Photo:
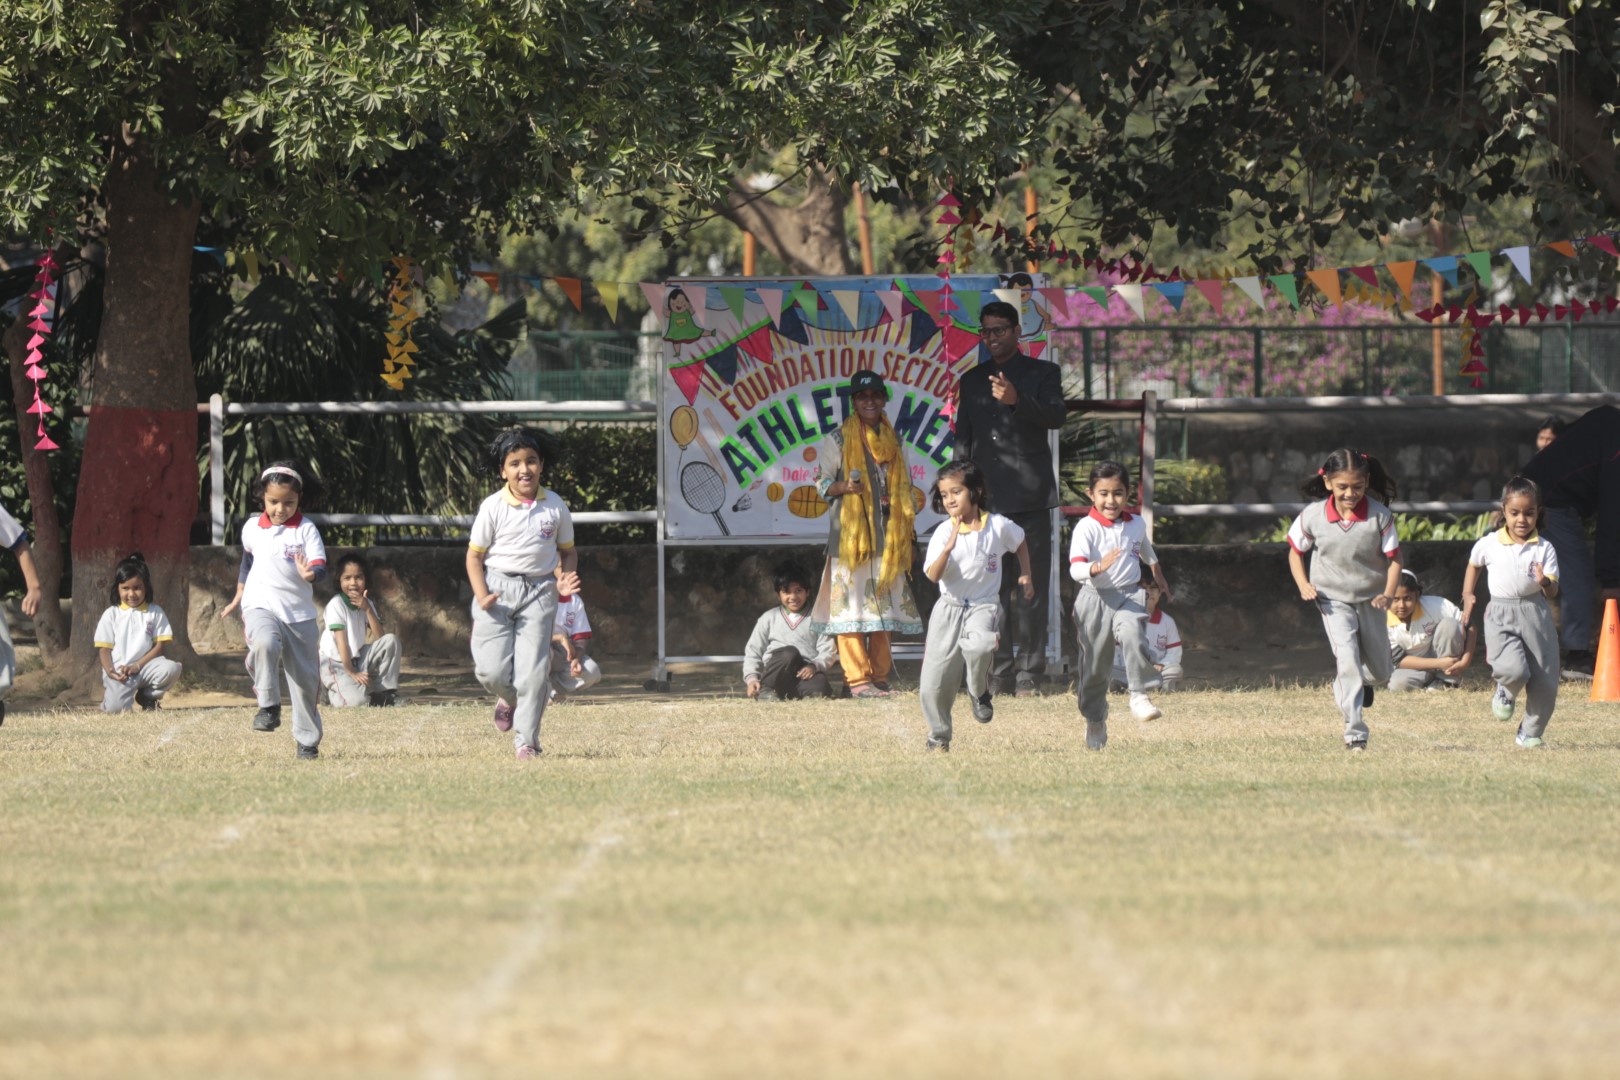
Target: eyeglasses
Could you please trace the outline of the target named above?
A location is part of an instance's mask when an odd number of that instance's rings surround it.
[[[1012,333],[1015,328],[1009,324],[1004,326],[982,326],[980,333],[980,337],[990,338],[999,337]]]

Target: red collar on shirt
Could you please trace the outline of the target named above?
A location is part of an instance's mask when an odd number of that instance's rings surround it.
[[[1164,611],[1160,608],[1156,608],[1148,620],[1149,623],[1156,625],[1160,623]]]
[[[1356,505],[1348,517],[1344,517],[1338,512],[1336,500],[1330,495],[1327,500],[1327,506],[1325,512],[1326,520],[1330,523],[1338,523],[1343,520],[1348,520],[1352,522],[1363,522],[1368,520],[1369,504],[1368,498],[1364,496]]]
[[[284,527],[291,528],[299,526],[304,521],[300,510],[283,523]],[[260,528],[270,528],[274,527],[274,523],[270,520],[267,513],[262,513],[257,523]]]
[[[1132,515],[1127,511],[1122,511],[1120,518],[1116,521],[1109,520],[1094,507],[1088,511],[1088,516],[1106,528],[1113,527],[1128,521],[1132,519]]]

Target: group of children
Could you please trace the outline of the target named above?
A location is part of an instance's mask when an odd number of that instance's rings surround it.
[[[1345,747],[1364,751],[1370,734],[1364,713],[1378,683],[1397,690],[1454,684],[1475,650],[1474,588],[1483,569],[1491,598],[1484,618],[1486,648],[1496,687],[1491,710],[1508,721],[1525,691],[1525,710],[1516,741],[1526,748],[1540,746],[1557,698],[1559,649],[1547,599],[1558,594],[1558,556],[1537,531],[1541,494],[1532,481],[1516,476],[1502,492],[1503,527],[1473,545],[1465,577],[1462,608],[1425,594],[1410,571],[1403,571],[1390,503],[1396,486],[1376,459],[1351,448],[1334,451],[1301,489],[1311,502],[1288,530],[1288,564],[1301,598],[1317,605],[1336,664],[1333,695],[1343,718]],[[808,575],[792,564],[779,569],[774,584],[780,603],[760,617],[746,649],[743,674],[750,698],[831,696],[827,675],[836,658],[856,689],[868,685],[873,695],[887,695],[888,626],[917,618],[904,571],[911,565],[909,541],[890,527],[899,517],[910,530],[909,473],[881,407],[887,391],[872,372],[835,451],[838,467],[819,487],[855,513],[833,510],[828,566],[812,613]],[[277,461],[262,472],[252,490],[261,513],[244,525],[236,595],[219,617],[241,612],[258,709],[252,727],[269,733],[281,725],[280,672],[286,672],[298,758],[317,758],[322,735],[320,704],[390,706],[396,701],[401,651],[397,638],[384,632],[358,555],[337,560],[337,590],[321,615],[312,588],[328,574],[325,544],[303,512],[321,489],[309,470]],[[518,759],[541,755],[540,730],[547,704],[596,683],[601,669],[586,653],[591,632],[582,601],[571,517],[564,500],[541,486],[544,469],[558,459],[548,433],[508,428],[489,449],[503,487],[483,501],[473,525],[465,563],[473,597],[471,643],[477,681],[496,697],[493,725],[511,734]],[[1088,476],[1089,512],[1074,527],[1070,546],[1070,574],[1080,586],[1072,611],[1079,637],[1078,709],[1086,723],[1086,746],[1099,751],[1106,744],[1109,683],[1123,683],[1136,720],[1163,716],[1148,694],[1180,678],[1180,638],[1159,605],[1172,597],[1142,518],[1129,512],[1129,474],[1121,463],[1101,462]],[[1021,528],[993,511],[982,471],[968,460],[940,468],[929,496],[944,519],[929,536],[923,571],[940,588],[929,618],[919,692],[930,750],[949,751],[957,688],[965,684],[971,712],[977,722],[993,720],[994,704],[987,684],[1003,616],[998,597],[1005,559],[1017,559],[1019,586],[1033,595],[1029,548]],[[155,708],[182,672],[162,651],[173,634],[139,553],[122,560],[96,634],[108,712]],[[0,543],[16,553],[27,584],[23,610],[38,610],[39,584],[25,535],[0,507]],[[10,637],[0,619],[0,719],[14,672]],[[862,617],[883,628],[847,648],[843,634],[861,635]],[[854,613],[856,630],[843,630],[828,612]]]

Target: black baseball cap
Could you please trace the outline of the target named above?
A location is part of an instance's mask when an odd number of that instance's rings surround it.
[[[850,383],[850,392],[852,397],[860,392],[868,390],[877,390],[883,393],[886,401],[890,396],[883,378],[872,370],[857,370],[852,376]]]

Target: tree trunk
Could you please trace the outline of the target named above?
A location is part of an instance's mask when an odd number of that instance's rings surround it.
[[[38,418],[27,412],[33,398],[33,385],[25,374],[28,336],[27,319],[19,316],[4,336],[4,351],[10,362],[11,382],[18,421],[19,439],[33,519],[31,546],[41,587],[40,607],[33,620],[36,638],[47,666],[56,667],[68,648],[69,630],[60,599],[63,560],[60,523],[47,454],[33,449]]]
[[[107,218],[104,312],[91,372],[92,407],[81,468],[72,541],[74,613],[70,695],[99,694],[98,666],[92,643],[94,628],[106,603],[116,563],[133,551],[141,552],[150,566],[156,600],[169,615],[176,635],[166,654],[184,664],[195,660],[187,627],[190,532],[198,503],[196,387],[189,338],[190,275],[199,210],[196,204],[174,203],[159,189],[159,174],[140,137],[127,131],[114,144],[104,193]]]
[[[758,238],[759,242],[785,262],[792,273],[810,275],[848,275],[857,272],[846,237],[844,214],[849,197],[836,181],[817,167],[808,171],[805,197],[797,206],[786,206],[770,202],[761,194],[748,189],[735,179],[726,203],[718,213]]]

